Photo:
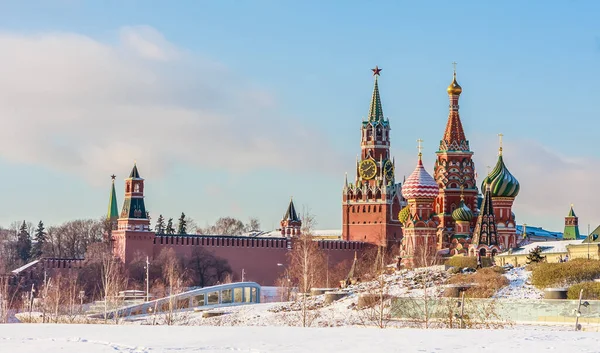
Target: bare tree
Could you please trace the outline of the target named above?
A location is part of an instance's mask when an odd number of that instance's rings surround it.
[[[297,284],[301,301],[301,319],[303,327],[310,326],[312,319],[310,318],[307,303],[307,297],[310,290],[318,281],[324,265],[324,253],[320,250],[317,242],[313,240],[312,231],[316,223],[315,218],[309,211],[305,211],[302,218],[303,223],[301,234],[293,239],[292,250],[288,253],[289,259],[289,270],[290,278],[293,283]]]

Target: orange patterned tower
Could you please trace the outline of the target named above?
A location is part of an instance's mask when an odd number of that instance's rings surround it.
[[[125,181],[125,197],[122,210],[117,222],[117,230],[112,232],[114,243],[114,254],[125,263],[129,263],[138,254],[144,256],[153,254],[153,242],[155,235],[150,229],[150,221],[145,207],[144,198],[144,179],[141,178],[136,164],[134,166],[129,176]]]
[[[342,209],[343,216],[342,225],[342,236],[344,240],[361,241],[384,246],[400,240],[402,235],[402,229],[397,217],[401,207],[400,184],[395,184],[394,162],[390,154],[390,121],[384,118],[378,87],[378,79],[381,69],[377,67],[373,71],[375,78],[373,93],[368,118],[361,124],[361,156],[356,165],[357,176],[354,183],[348,183],[347,177],[343,188]]]
[[[440,188],[440,195],[436,198],[434,211],[437,215],[439,223],[438,242],[438,247],[445,248],[449,246],[454,234],[454,220],[452,216],[453,211],[461,206],[461,199],[469,209],[473,210],[477,209],[477,198],[478,192],[475,179],[475,168],[472,158],[473,153],[470,149],[469,142],[465,136],[459,113],[459,99],[462,89],[457,81],[455,65],[452,83],[447,88],[450,102],[448,119],[444,135],[440,143],[434,170],[434,177]]]

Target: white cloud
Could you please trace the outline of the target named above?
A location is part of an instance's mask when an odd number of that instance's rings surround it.
[[[105,180],[105,176],[113,172],[127,172],[135,158],[146,176],[157,176],[178,162],[200,165],[204,168],[220,168],[239,171],[269,167],[294,170],[301,168],[335,170],[330,161],[340,160],[332,149],[328,147],[319,133],[280,113],[273,95],[229,70],[221,64],[196,54],[190,54],[168,42],[158,31],[149,27],[127,27],[120,30],[119,43],[112,45],[88,37],[70,33],[47,33],[32,35],[0,33],[0,46],[4,53],[0,58],[0,114],[3,124],[0,134],[0,152],[7,160],[45,165],[55,169],[80,174],[95,182]]]

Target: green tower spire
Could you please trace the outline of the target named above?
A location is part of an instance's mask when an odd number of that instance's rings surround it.
[[[565,220],[565,225],[563,235],[563,240],[577,240],[580,236],[578,225],[578,218],[575,214],[572,204],[570,210]]]
[[[115,180],[116,176],[114,174],[110,177],[112,178],[112,183],[109,201],[107,217],[107,220],[113,221],[117,220],[119,215],[116,195],[115,186]]]
[[[372,69],[375,80],[373,93],[369,111],[368,122],[383,122],[384,118],[380,96],[378,86],[378,77],[380,74],[381,69],[377,66],[373,69]]]

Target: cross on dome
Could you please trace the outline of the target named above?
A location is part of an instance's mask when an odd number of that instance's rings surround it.
[[[453,67],[454,75],[456,75],[456,68],[457,62],[453,61],[455,62],[452,62]]]
[[[502,155],[503,146],[502,142],[503,134],[501,133],[498,134],[499,138],[499,155]]]
[[[422,144],[423,140],[421,139],[417,139],[418,145],[417,147],[419,152],[419,157],[423,156],[422,155]]]

